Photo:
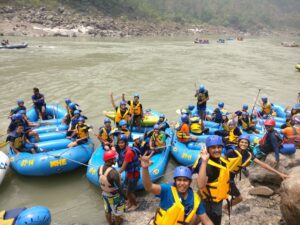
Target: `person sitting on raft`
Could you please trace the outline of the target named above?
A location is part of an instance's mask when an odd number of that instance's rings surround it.
[[[131,116],[129,110],[126,106],[126,101],[121,100],[120,105],[118,108],[115,104],[114,97],[113,99],[113,95],[112,91],[110,95],[111,99],[111,102],[113,107],[116,112],[115,119],[116,126],[119,127],[119,123],[122,119],[123,120],[127,121],[128,124],[130,121]]]
[[[166,136],[164,132],[160,130],[158,125],[154,125],[152,135],[151,135],[149,143],[150,151],[154,151],[154,153],[159,153],[163,151],[166,146],[165,142],[166,140]]]
[[[282,124],[280,128],[283,129],[287,128],[288,127],[292,127],[293,126],[292,123],[292,114],[290,112],[286,112],[286,119],[284,124]]]
[[[205,209],[201,200],[196,191],[195,193],[190,186],[192,181],[192,175],[190,169],[186,167],[182,166],[176,167],[173,175],[174,183],[172,184],[155,184],[151,182],[149,171],[149,166],[153,163],[150,159],[153,153],[147,156],[143,155],[141,158],[142,173],[143,183],[146,191],[152,193],[160,198],[160,203],[154,218],[149,224],[154,225],[169,225],[184,224],[197,225],[196,221],[201,221],[205,225],[213,225],[213,224],[205,212]]]
[[[165,132],[167,128],[168,128],[170,127],[166,119],[165,120],[165,116],[164,114],[160,114],[159,117],[159,119],[157,123],[155,124],[158,125],[160,130]]]
[[[238,142],[238,138],[242,133],[240,129],[237,125],[235,121],[234,120],[230,120],[228,123],[228,130],[229,128],[228,134],[224,137],[225,145],[225,146],[227,150],[231,148],[235,148],[237,146]]]
[[[20,110],[24,110],[26,113],[26,108],[24,104],[24,100],[22,99],[18,99],[17,102],[17,107],[16,107],[12,109],[11,108],[10,114],[9,118],[10,117],[14,114],[17,114]]]
[[[89,138],[89,131],[90,127],[85,124],[85,120],[84,117],[79,117],[78,120],[78,124],[77,124],[73,133],[70,137],[71,138],[75,137],[76,135],[76,140],[72,142],[68,145],[68,148],[71,148],[76,146],[79,145],[87,143]]]
[[[277,113],[273,112],[272,108],[272,104],[269,102],[267,97],[262,97],[260,103],[261,111],[258,113],[264,118],[266,118],[270,116],[276,116],[276,114]]]
[[[269,171],[270,172],[274,173],[281,177],[283,179],[289,178],[288,177],[288,175],[284,174],[273,168],[267,164],[256,158],[252,154],[250,150],[250,136],[248,135],[241,135],[238,139],[238,146],[236,150],[232,150],[232,149],[226,152],[225,159],[229,160],[228,166],[229,164],[230,174],[230,194],[232,197],[231,206],[237,205],[239,203],[243,200],[240,192],[235,183],[235,179],[236,175],[240,174],[240,179],[241,177],[241,171],[249,166],[252,161],[261,167]],[[228,210],[228,204],[223,207]]]
[[[37,114],[39,119],[46,119],[45,116],[46,106],[45,99],[44,95],[40,93],[38,88],[33,88],[33,92],[32,99],[34,106],[34,108]]]
[[[143,109],[142,105],[139,100],[140,98],[139,94],[135,92],[133,97],[134,97],[133,101],[127,101],[127,103],[129,106],[129,111],[131,116],[130,121],[130,126],[137,126],[138,132],[142,131],[141,130],[141,122],[144,118]],[[126,102],[125,98],[125,94],[122,94],[122,100]]]
[[[198,90],[196,90],[195,96],[197,99],[197,109],[199,117],[203,120],[205,120],[206,114],[206,106],[208,99],[209,101],[209,96],[208,92],[205,88],[204,85],[200,85]]]
[[[197,141],[197,137],[193,136],[190,136],[189,119],[189,118],[186,114],[182,116],[181,117],[181,124],[177,123],[175,127],[176,132],[176,136],[177,136],[179,142],[187,144],[188,143],[191,141]]]
[[[291,110],[292,117],[298,114],[299,116],[300,114],[300,103],[296,103],[298,104],[295,104]]]
[[[28,137],[24,131],[24,126],[20,124],[19,124],[14,131],[10,132],[6,140],[10,144],[10,148],[18,155],[22,152],[29,152],[33,154],[37,153],[36,152],[36,145],[31,143],[30,142],[28,138]]]
[[[134,147],[138,149],[141,155],[144,154],[145,154],[146,150],[148,152],[147,148],[147,144],[146,143],[143,139],[144,138],[137,136],[139,135],[137,135],[133,137],[133,143],[132,147]]]
[[[194,113],[189,120],[190,122],[190,131],[191,133],[196,135],[200,135],[204,133],[208,133],[209,129],[210,128],[204,128],[204,124],[200,118],[197,113]]]
[[[256,128],[256,124],[253,122],[252,122],[251,118],[248,113],[244,112],[241,112],[241,116],[239,117],[238,118],[238,125],[242,127],[246,132],[250,133],[255,132],[255,133],[259,133],[259,132]]]
[[[128,125],[126,120],[122,120],[119,122],[119,126],[118,130],[120,131],[120,134],[124,134],[125,135],[129,138],[130,138],[131,133],[127,126]]]
[[[298,116],[294,116],[291,123],[291,127],[287,127],[281,130],[281,132],[284,136],[283,141],[283,143],[290,143],[295,144],[296,148],[300,148],[300,115],[296,115]]]
[[[218,104],[218,108],[219,108],[221,113],[224,115],[224,114],[228,114],[228,111],[223,107],[225,106],[224,102],[219,102]]]
[[[73,133],[75,130],[77,123],[78,125],[78,120],[81,116],[81,112],[79,110],[75,110],[72,114],[73,114],[73,117],[71,119],[67,132],[66,137],[69,138],[70,138],[70,137]]]
[[[112,128],[111,124],[111,120],[107,118],[105,118],[104,121],[104,126],[100,127],[99,129],[99,133],[97,135],[98,140],[100,141],[102,146],[106,151],[111,150],[109,149],[115,150],[114,143],[114,138],[112,134],[111,135]]]
[[[79,109],[78,108],[76,103],[72,103],[72,102],[68,104],[67,109],[67,113],[63,119],[63,123],[67,125],[69,125],[71,122],[71,120],[74,116],[74,111],[78,110],[80,112],[82,111]]]
[[[33,123],[30,121],[29,120],[27,116],[26,115],[26,111],[24,110],[20,110],[19,113],[20,114],[22,115],[22,119],[21,122],[24,127],[24,130],[26,134],[30,137],[33,136],[35,138],[36,142],[39,142],[40,140],[38,132],[33,130],[32,129],[37,127],[41,125],[42,124]]]

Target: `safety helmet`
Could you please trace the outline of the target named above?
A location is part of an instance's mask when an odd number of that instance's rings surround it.
[[[119,106],[126,105],[126,101],[121,101],[120,104],[121,105]]]
[[[205,90],[204,84],[203,86],[202,83],[199,87],[199,91],[202,92]]]
[[[293,109],[298,110],[300,110],[300,103],[298,103],[294,105],[293,108]]]
[[[245,103],[242,107],[243,110],[248,110],[248,105],[246,104]]]
[[[293,117],[293,121],[295,125],[299,125],[300,123],[300,116],[298,115]]]
[[[221,109],[222,108],[224,107],[224,102],[219,102],[218,105]]]
[[[241,140],[247,140],[249,144],[250,142],[250,136],[246,134],[243,134],[239,136],[238,141],[239,143],[240,141]]]
[[[157,124],[155,124],[153,128],[155,130],[159,130],[160,128],[161,127]]]
[[[184,177],[190,179],[188,180],[192,180],[192,175],[191,170],[187,167],[183,166],[179,166],[175,168],[173,178],[175,179],[179,177]]]
[[[189,104],[188,106],[188,110],[192,111],[195,107],[193,104]]]
[[[111,120],[109,118],[105,118],[104,120],[104,124],[107,123],[111,123]]]
[[[165,118],[165,115],[164,114],[160,114],[159,117],[160,118]]]
[[[126,120],[122,120],[119,122],[119,126],[122,126],[127,125],[127,121]]]
[[[106,163],[108,160],[115,159],[118,155],[118,153],[117,152],[113,150],[108,150],[110,151],[106,151],[103,156],[103,159]]]
[[[71,103],[68,104],[68,107],[71,109],[76,109],[76,104],[71,102]]]
[[[208,148],[212,146],[217,146],[221,145],[223,147],[224,145],[221,137],[217,135],[210,135],[212,136],[208,136],[206,140],[206,147]]]
[[[74,116],[76,114],[80,114],[80,111],[79,110],[75,110],[74,112]]]
[[[17,113],[20,114],[26,114],[26,110],[21,110]]]
[[[141,140],[143,138],[138,135],[137,135],[133,137],[133,141],[137,140]]]
[[[78,118],[78,122],[79,121],[85,122],[85,118],[81,116],[81,117]]]
[[[11,120],[21,120],[23,117],[23,115],[18,113],[17,114],[13,114],[11,118],[13,119]]]
[[[122,141],[127,142],[128,141],[128,137],[124,134],[121,134],[119,137],[119,141]]]
[[[185,114],[181,116],[181,121],[184,122],[188,122],[188,118],[189,120],[188,115]]]
[[[272,119],[267,119],[264,123],[265,126],[275,126],[276,125],[276,121]]]
[[[24,104],[24,100],[22,99],[18,99],[17,102],[17,104]]]
[[[71,102],[71,99],[70,98],[67,98],[66,97],[65,102],[68,106]]]
[[[140,93],[134,93],[133,95],[134,97],[138,97],[138,99],[140,95],[138,94]]]
[[[265,104],[268,100],[268,98],[266,97],[262,97],[261,99]]]

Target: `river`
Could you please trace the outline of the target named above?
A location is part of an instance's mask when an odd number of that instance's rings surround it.
[[[195,102],[194,94],[196,86],[203,83],[208,90],[210,95],[209,105],[215,107],[220,100],[224,101],[226,108],[232,111],[241,108],[242,104],[247,103],[252,107],[259,88],[263,89],[260,95],[269,96],[271,102],[292,106],[295,102],[300,85],[300,73],[295,70],[295,64],[300,62],[300,48],[287,48],[280,46],[281,39],[277,37],[271,38],[254,38],[239,42],[235,41],[230,41],[224,44],[218,44],[214,41],[208,45],[193,45],[191,38],[177,38],[153,39],[149,38],[133,39],[107,39],[75,38],[28,38],[29,48],[20,50],[0,50],[0,77],[1,81],[0,116],[1,131],[5,131],[8,124],[7,116],[11,108],[16,105],[17,98],[24,98],[27,108],[31,105],[32,87],[38,87],[49,103],[62,104],[65,98],[70,98],[79,104],[84,113],[89,118],[88,123],[98,128],[103,122],[103,110],[112,110],[109,94],[112,91],[117,102],[121,99],[121,94],[126,93],[126,99],[132,98],[132,92],[139,92],[144,108],[151,108],[166,114],[170,121],[175,121],[178,116],[175,111],[179,108]],[[25,206],[44,205],[51,209],[53,224],[104,224],[103,204],[100,195],[100,190],[89,183],[85,176],[85,167],[71,173],[48,177],[23,177],[10,170],[0,188],[0,209],[8,209]],[[172,181],[171,174],[176,163],[171,160],[168,166],[168,177],[164,177],[163,181]],[[23,41],[21,37],[10,37],[11,42]],[[98,147],[98,142],[94,140]]]

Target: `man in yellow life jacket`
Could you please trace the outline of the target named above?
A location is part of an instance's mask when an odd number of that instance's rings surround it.
[[[229,187],[230,173],[229,169],[227,165],[227,160],[221,157],[222,149],[224,145],[222,141],[222,138],[216,135],[210,135],[206,140],[206,145],[207,149],[202,149],[200,153],[200,158],[193,167],[194,171],[195,172],[199,171],[197,181],[198,187],[200,191],[201,197],[209,218],[211,219],[214,225],[221,225],[222,215],[222,202],[228,198],[229,194]]]
[[[119,123],[119,128],[118,130],[120,131],[119,134],[120,135],[124,134],[125,135],[130,139],[130,135],[131,133],[129,129],[127,128],[127,124],[128,125],[126,120],[121,120]]]
[[[174,184],[162,184],[158,185],[151,182],[149,171],[148,169],[152,162],[150,159],[153,154],[153,151],[149,156],[144,155],[140,158],[141,160],[142,172],[143,183],[145,190],[153,194],[158,196],[160,199],[160,204],[158,209],[152,222],[148,224],[155,225],[180,225],[184,224],[189,225],[194,225],[199,224],[195,221],[201,221],[205,225],[213,225],[213,224],[205,212],[205,209],[202,204],[201,200],[196,192],[193,191],[190,186],[192,181],[192,175],[190,169],[186,167],[182,166],[176,167],[174,173]]]
[[[227,151],[225,157],[228,161],[228,167],[230,171],[230,195],[231,195],[233,199],[231,203],[231,207],[239,203],[243,200],[240,192],[237,187],[235,183],[235,176],[241,172],[241,170],[249,166],[251,162],[254,162],[261,167],[269,171],[277,174],[283,179],[285,179],[289,177],[285,174],[278,171],[267,164],[263,162],[256,158],[255,157],[250,151],[249,146],[250,148],[250,136],[248,135],[240,135],[238,141],[238,145],[236,150],[232,150]],[[225,205],[224,209],[228,209],[228,205]]]
[[[238,125],[242,127],[246,132],[253,133],[251,132],[259,133],[259,132],[256,128],[256,124],[253,122],[252,121],[248,113],[244,112],[242,112],[240,117],[238,119]]]
[[[90,127],[88,127],[85,123],[85,119],[83,117],[79,117],[78,122],[73,133],[70,137],[71,138],[73,138],[76,134],[76,140],[72,142],[68,145],[68,148],[75,147],[75,146],[87,143],[89,138],[89,131],[88,131]]]
[[[114,138],[112,134],[110,133],[112,130],[111,124],[111,120],[107,118],[105,118],[104,121],[104,126],[99,128],[99,134],[97,134],[97,137],[98,139],[101,143],[103,148],[107,151],[111,149],[111,150],[115,150],[114,143]]]
[[[133,125],[137,126],[138,131],[140,132],[141,130],[141,122],[144,118],[143,109],[142,105],[139,100],[140,98],[139,94],[138,93],[134,93],[134,99],[130,101],[127,101],[127,103],[129,106],[129,111],[131,116],[130,121],[130,126],[134,126]],[[125,101],[125,94],[122,94],[122,100]]]
[[[235,146],[237,146],[238,140],[238,138],[242,133],[240,129],[233,120],[229,120],[228,122],[228,126],[229,130],[227,135],[226,135],[224,139],[225,141],[225,145],[226,149],[229,149]]]
[[[276,114],[277,113],[273,112],[272,108],[272,104],[269,102],[267,97],[262,97],[261,100],[260,104],[261,108],[260,115],[265,118],[269,116],[276,116]]]
[[[127,121],[128,124],[130,121],[131,116],[129,110],[126,106],[126,101],[121,100],[120,105],[118,108],[115,104],[113,96],[113,93],[110,94],[111,100],[111,102],[113,107],[116,112],[115,119],[116,126],[119,127],[119,123],[122,119],[123,120]]]
[[[164,132],[160,131],[160,129],[159,125],[155,124],[154,127],[152,134],[150,138],[149,144],[150,150],[155,152],[156,153],[162,152],[166,146],[165,142],[166,138],[166,136]]]

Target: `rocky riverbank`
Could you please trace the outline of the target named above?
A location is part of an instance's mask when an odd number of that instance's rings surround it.
[[[199,35],[212,35],[235,36],[245,35],[245,33],[228,28],[205,25],[200,25],[184,24],[172,22],[162,22],[156,23],[137,19],[135,20],[128,20],[124,18],[113,18],[99,14],[75,11],[74,9],[68,9],[64,7],[59,7],[56,9],[49,9],[45,7],[37,8],[4,6],[0,8],[0,35],[5,36],[29,36],[33,37],[50,36],[76,37],[80,36],[107,37],[126,37],[149,36],[166,36]],[[270,34],[271,32],[260,28],[260,34]]]

